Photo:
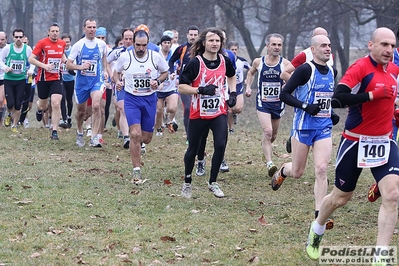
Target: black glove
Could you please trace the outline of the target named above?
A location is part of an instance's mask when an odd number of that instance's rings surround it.
[[[75,76],[76,74],[74,70],[68,70],[68,73],[71,75]]]
[[[339,122],[340,118],[336,113],[332,111],[331,114],[331,116],[332,124],[335,125]]]
[[[213,84],[208,84],[210,85],[207,85],[203,87],[198,87],[198,93],[200,94],[207,95],[211,95],[209,96],[215,95],[215,89],[218,88],[217,86]]]
[[[228,99],[227,104],[230,108],[235,106],[237,101],[237,93],[235,92],[231,92],[229,96],[229,101]]]
[[[317,114],[318,112],[319,114],[320,108],[317,104],[308,104],[305,109],[305,113],[306,112],[311,115],[313,116]]]

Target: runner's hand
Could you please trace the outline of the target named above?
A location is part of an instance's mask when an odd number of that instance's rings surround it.
[[[219,88],[217,86],[213,84],[210,84],[202,87],[198,87],[198,94],[207,95],[211,95],[209,96],[215,95],[215,89]]]
[[[227,105],[231,108],[235,106],[237,101],[237,93],[235,92],[231,92],[229,96],[229,100],[227,101]]]
[[[391,98],[394,94],[394,90],[391,85],[390,87],[382,86],[384,87],[379,87],[372,91],[373,96],[373,100],[378,99]]]
[[[306,112],[311,115],[313,116],[317,114],[318,112],[319,114],[320,108],[317,104],[308,104],[305,109],[305,113]]]

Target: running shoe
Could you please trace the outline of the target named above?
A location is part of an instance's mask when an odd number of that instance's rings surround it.
[[[192,194],[192,187],[191,183],[184,183],[182,188],[181,195],[182,197],[187,198],[191,198]]]
[[[282,169],[285,165],[285,162],[281,167],[279,171],[274,174],[271,179],[271,184],[272,188],[274,191],[278,190],[284,181],[286,179],[281,175],[281,171]]]
[[[8,113],[5,118],[4,121],[4,126],[9,127],[11,124],[12,120],[11,113]]]
[[[78,147],[84,147],[85,145],[85,143],[83,133],[79,134],[78,132],[76,138],[76,143]]]
[[[319,246],[322,239],[323,235],[317,235],[313,230],[313,226],[316,221],[313,221],[311,224],[309,232],[308,239],[306,245],[306,252],[310,259],[314,260],[318,260],[320,255],[319,250]]]
[[[90,127],[86,129],[86,135],[87,137],[91,137],[92,135],[92,130]]]
[[[175,122],[173,122],[173,125],[172,123],[174,131],[176,132],[178,129],[178,124]]]
[[[226,161],[224,158],[220,166],[220,172],[229,172],[229,166],[228,166]]]
[[[59,127],[66,129],[68,128],[68,125],[66,121],[62,120],[60,120],[59,125]]]
[[[118,129],[117,138],[119,138],[123,139],[124,136],[123,135],[121,131],[119,130]]]
[[[90,144],[88,144],[92,147],[96,147],[101,148],[102,146],[102,145],[99,141],[97,137],[95,137],[90,140]]]
[[[71,118],[67,118],[67,124],[68,128],[71,128],[72,126],[71,120],[72,122]]]
[[[162,136],[163,134],[163,128],[161,127],[157,129],[156,136]]]
[[[175,129],[174,124],[173,122],[169,122],[167,125],[167,126],[169,133],[175,133]]]
[[[141,171],[139,170],[134,170],[133,173],[133,177],[131,181],[131,183],[138,184],[142,182],[141,175]]]
[[[52,131],[51,139],[54,140],[59,140],[58,134],[59,133],[55,130]]]
[[[266,167],[268,171],[268,175],[270,179],[271,176],[272,178],[273,176],[278,170],[277,166],[275,165],[271,162],[267,164]]]
[[[128,149],[129,149],[130,144],[130,140],[128,136],[127,139],[125,136],[124,141],[124,143],[123,148]]]
[[[18,130],[16,126],[11,126],[11,131],[14,133],[18,133]]]
[[[205,168],[206,162],[205,157],[202,161],[198,160],[196,167],[196,174],[197,176],[201,176],[205,175]]]
[[[39,122],[42,121],[43,113],[43,111],[42,110],[38,110],[37,108],[36,115],[37,122],[38,120]]]
[[[208,187],[210,191],[212,191],[215,196],[219,198],[221,198],[225,196],[221,189],[220,188],[219,184],[216,182],[212,182],[210,185],[208,182]]]
[[[26,119],[24,122],[24,128],[29,128],[29,121]]]
[[[368,200],[371,202],[373,202],[377,200],[381,195],[379,190],[378,185],[379,184],[375,183],[369,188],[368,195]]]
[[[232,134],[234,133],[234,129],[232,127],[230,130],[229,128],[229,133]]]
[[[112,126],[115,127],[116,127],[116,123],[115,116],[112,120]]]
[[[334,225],[334,220],[330,218],[328,218],[325,224],[326,226],[326,230],[330,230],[333,229]]]

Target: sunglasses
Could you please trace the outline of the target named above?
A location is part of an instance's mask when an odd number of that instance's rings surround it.
[[[17,39],[21,39],[25,36],[12,36]]]

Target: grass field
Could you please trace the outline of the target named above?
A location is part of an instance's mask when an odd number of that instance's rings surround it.
[[[75,129],[59,131],[60,141],[51,141],[49,129],[39,128],[39,123],[33,123],[33,111],[29,115],[32,127],[28,129],[21,129],[19,134],[12,134],[9,128],[0,127],[0,198],[0,265],[188,265],[317,265],[306,256],[304,248],[310,223],[314,215],[313,187],[314,173],[310,155],[305,175],[299,180],[287,180],[278,191],[272,191],[262,159],[261,144],[261,132],[251,98],[246,100],[245,113],[239,115],[235,133],[229,136],[226,158],[231,171],[219,175],[218,181],[226,197],[221,199],[216,198],[207,188],[212,151],[212,141],[209,137],[207,148],[207,175],[203,177],[193,177],[193,198],[185,199],[180,196],[184,170],[183,157],[186,147],[181,117],[179,113],[180,128],[176,134],[165,133],[162,137],[155,137],[147,147],[147,154],[143,159],[142,173],[147,182],[138,186],[130,183],[132,168],[128,151],[122,148],[122,141],[116,138],[116,128],[109,128],[103,137],[107,143],[103,149],[85,147],[80,149],[75,144]],[[335,227],[324,235],[323,245],[374,245],[376,236],[376,223],[380,201],[371,204],[367,200],[368,187],[374,182],[367,169],[362,175],[352,201],[334,215]],[[291,159],[285,151],[285,141],[288,137],[293,109],[287,109],[274,149],[274,162],[278,165]],[[342,120],[334,129],[334,158],[345,112],[338,110]],[[333,185],[333,157],[329,169],[330,191]],[[398,243],[398,235],[394,234],[392,244]]]

